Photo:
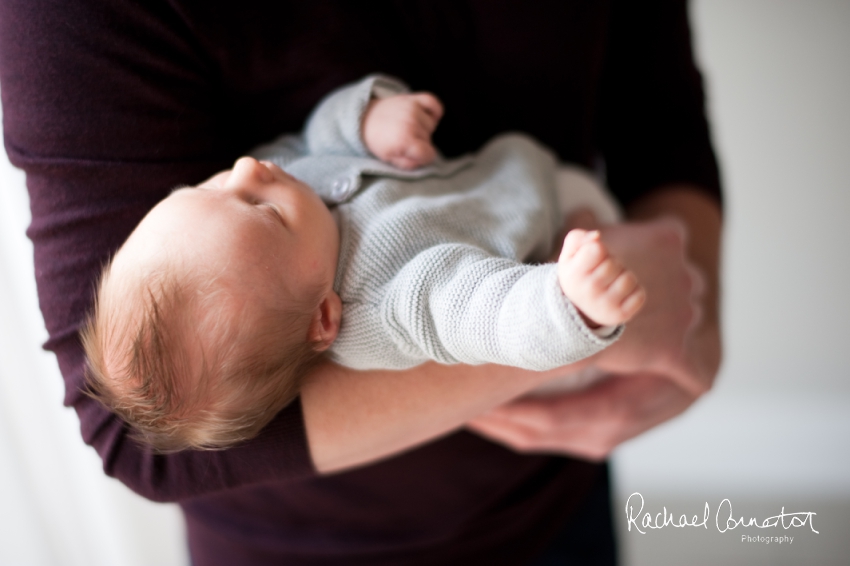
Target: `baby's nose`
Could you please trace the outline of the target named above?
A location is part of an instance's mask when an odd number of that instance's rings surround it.
[[[242,157],[235,162],[232,172],[228,180],[228,185],[242,185],[253,181],[265,183],[272,181],[274,177],[271,171],[265,165],[250,157]]]

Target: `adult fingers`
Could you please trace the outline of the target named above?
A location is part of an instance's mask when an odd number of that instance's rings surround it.
[[[529,397],[517,400],[494,409],[484,415],[493,422],[512,423],[538,433],[548,433],[565,423],[558,406],[559,395],[550,397]]]
[[[701,269],[695,264],[689,261],[686,266],[691,282],[691,293],[694,298],[702,298],[705,294],[707,286],[705,275]]]
[[[611,427],[609,423],[587,420],[573,426],[563,427],[543,431],[512,418],[503,418],[494,414],[485,414],[467,423],[467,428],[493,441],[504,445],[519,452],[542,452],[566,454],[592,460],[603,460],[617,444],[609,439]]]
[[[487,416],[481,416],[467,423],[467,428],[493,441],[518,451],[523,452],[539,449],[538,434],[517,423]]]

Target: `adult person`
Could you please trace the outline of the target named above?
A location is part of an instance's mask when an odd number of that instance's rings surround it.
[[[606,507],[606,467],[576,458],[519,454],[457,427],[540,384],[548,376],[498,367],[423,366],[403,373],[376,372],[356,374],[330,364],[318,367],[298,402],[285,409],[257,439],[228,451],[155,455],[130,441],[122,423],[81,392],[85,364],[77,334],[91,301],[91,287],[104,260],[120,245],[140,218],[177,183],[196,183],[222,169],[255,144],[300,127],[308,111],[327,92],[368,72],[383,71],[440,96],[448,110],[435,142],[449,156],[473,150],[499,131],[528,131],[568,161],[592,167],[602,157],[609,184],[635,220],[675,215],[689,230],[688,256],[706,274],[701,321],[696,327],[692,281],[679,228],[660,222],[614,228],[604,236],[646,284],[651,300],[620,343],[594,362],[625,375],[573,396],[519,402],[472,421],[474,430],[521,450],[552,450],[599,460],[618,443],[685,409],[712,382],[719,360],[716,302],[716,273],[719,230],[719,182],[703,112],[701,82],[692,60],[684,1],[630,2],[377,2],[364,6],[332,1],[302,3],[79,0],[1,0],[0,65],[6,147],[12,161],[27,172],[40,303],[50,337],[45,347],[56,353],[67,387],[66,401],[80,416],[83,436],[103,457],[106,471],[149,499],[179,501],[186,516],[193,564],[523,564],[550,547],[561,532],[580,532],[565,551],[605,564],[614,560]]]

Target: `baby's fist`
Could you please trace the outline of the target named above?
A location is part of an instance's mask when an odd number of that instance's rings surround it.
[[[436,151],[431,141],[431,136],[443,114],[443,106],[433,94],[423,92],[386,97],[372,100],[367,108],[363,119],[362,130],[363,140],[368,150],[378,158],[399,168],[409,170],[429,164],[436,158]]]
[[[574,229],[567,234],[558,264],[558,276],[561,289],[591,326],[613,326],[626,322],[638,312],[645,302],[646,294],[634,274],[609,254],[608,249],[600,239],[599,232]]]

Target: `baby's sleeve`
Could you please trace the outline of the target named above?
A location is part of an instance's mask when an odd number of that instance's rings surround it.
[[[555,264],[532,266],[493,256],[478,248],[462,244],[447,244],[433,247],[423,252],[405,266],[388,285],[380,308],[383,325],[393,342],[414,365],[429,359],[448,364],[457,363],[475,364],[494,363],[541,371],[569,364],[597,353],[615,341],[623,331],[621,326],[609,336],[599,336],[588,328],[573,305],[563,294],[558,283]]]
[[[360,81],[343,87],[333,92],[321,101],[308,119],[304,134],[306,151],[311,155],[370,157],[370,153],[362,141],[361,130],[362,119],[370,100],[404,93],[409,91],[408,87],[399,80],[382,75],[371,75]]]

